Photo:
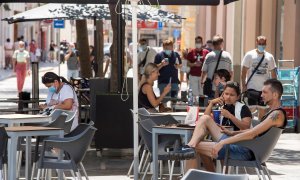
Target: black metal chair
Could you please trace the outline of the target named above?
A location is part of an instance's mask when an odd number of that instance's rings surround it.
[[[283,129],[275,127],[273,127],[270,129],[264,134],[254,139],[246,141],[239,142],[234,144],[236,144],[245,147],[249,149],[253,152],[254,158],[250,160],[246,161],[231,159],[230,156],[229,148],[226,149],[225,161],[224,164],[223,173],[225,173],[226,167],[230,166],[239,167],[254,167],[260,179],[261,174],[264,180],[265,176],[264,172],[266,172],[269,179],[271,179],[271,177],[266,165],[266,162],[269,158],[279,138],[282,133]]]
[[[176,143],[180,143],[180,136],[178,135],[164,135],[159,137],[158,150],[158,160],[171,160],[172,164],[170,168],[169,169],[170,171],[169,176],[171,180],[172,178],[175,160],[186,160],[190,159],[189,157],[177,156],[170,156],[168,151],[166,150],[170,147],[174,147]],[[152,128],[158,125],[150,118],[145,120],[139,121],[139,130],[141,137],[145,143],[146,146],[149,152],[152,154]],[[149,162],[145,172],[143,178],[144,179],[148,170],[149,169],[152,158],[150,158],[150,162]],[[159,169],[161,169],[161,173],[160,173],[162,176],[162,168]]]
[[[84,125],[80,125],[73,131],[77,131],[70,134],[63,138],[58,138],[52,137],[44,140],[40,158],[38,164],[38,171],[37,180],[40,176],[41,169],[70,169],[74,173],[75,173],[78,178],[81,179],[81,176],[79,170],[79,166],[83,167],[81,163],[89,146],[91,142],[95,132],[97,129],[89,125],[88,126]],[[65,155],[63,160],[57,158],[51,157],[47,157],[45,154],[46,150],[50,148],[55,148],[59,149],[63,151]],[[85,173],[87,180],[89,176]]]

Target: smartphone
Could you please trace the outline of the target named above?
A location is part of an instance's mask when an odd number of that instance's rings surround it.
[[[169,82],[170,85],[172,81],[172,77],[170,77]]]
[[[168,58],[164,58],[165,62],[169,62],[169,59]]]

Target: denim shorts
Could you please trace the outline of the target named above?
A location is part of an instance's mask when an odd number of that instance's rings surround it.
[[[254,159],[254,156],[250,149],[237,145],[232,144],[228,144],[230,145],[226,145],[220,150],[218,154],[218,158],[217,159],[221,160],[225,159],[226,150],[227,146],[229,146],[229,151],[230,159],[239,160],[250,160]],[[219,141],[229,138],[230,136],[223,134]]]

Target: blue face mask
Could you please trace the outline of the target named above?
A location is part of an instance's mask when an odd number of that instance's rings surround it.
[[[164,50],[165,54],[169,56],[171,55],[172,51],[173,50]]]
[[[265,51],[266,46],[264,45],[258,45],[257,47],[258,51],[262,53],[263,52]]]
[[[52,86],[48,88],[49,92],[54,93],[56,92],[56,88],[53,86]]]

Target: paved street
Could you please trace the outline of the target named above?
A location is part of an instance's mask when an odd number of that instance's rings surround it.
[[[121,150],[104,150],[102,156],[97,158],[95,149],[91,148],[87,154],[84,163],[91,180],[117,180],[130,179],[126,175],[132,159],[132,149]],[[282,135],[272,155],[267,164],[272,176],[273,180],[296,180],[300,179],[300,135],[293,133],[287,133]],[[17,98],[16,87],[16,79],[11,70],[6,70],[0,69],[0,98]],[[58,73],[58,63],[40,63],[40,78],[46,71],[53,71]],[[24,89],[26,91],[31,91],[31,75],[26,78]],[[47,90],[40,81],[40,97],[46,97]],[[16,103],[0,103],[0,108],[4,108],[16,106]],[[61,75],[66,76],[66,65],[61,65]],[[258,179],[256,175],[252,174],[250,179]],[[177,177],[173,179],[178,179]]]

